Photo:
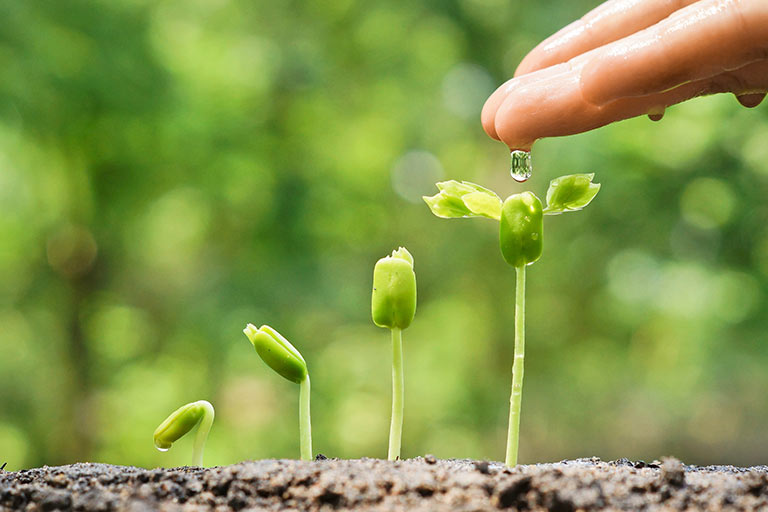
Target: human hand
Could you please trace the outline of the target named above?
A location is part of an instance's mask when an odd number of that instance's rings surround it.
[[[612,122],[646,114],[654,120],[660,119],[666,107],[699,96],[723,92],[732,92],[743,106],[752,107],[758,105],[768,91],[768,0],[610,0],[539,44],[521,62],[514,77],[498,88],[485,103],[481,116],[483,128],[491,137],[504,142],[512,149],[529,150],[538,138],[575,134],[603,126]]]

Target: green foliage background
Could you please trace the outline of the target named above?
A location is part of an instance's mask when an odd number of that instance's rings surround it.
[[[406,395],[403,454],[502,459],[511,376],[514,273],[500,257],[495,223],[483,220],[439,220],[419,200],[441,179],[472,180],[506,195],[523,189],[509,178],[506,148],[483,135],[478,118],[483,101],[537,42],[596,5],[596,0],[299,1],[233,0],[31,0],[0,2],[0,461],[12,469],[87,460],[146,466],[187,464],[192,453],[189,439],[165,454],[153,450],[151,433],[167,414],[185,402],[209,398],[218,410],[205,461],[219,466],[247,459],[298,457],[298,388],[268,371],[241,331],[247,322],[272,324],[301,349],[311,368],[315,451],[338,457],[386,456],[390,392],[390,337],[369,320],[372,264],[399,244],[415,256],[420,298],[416,319],[405,333]],[[700,99],[671,109],[660,123],[638,118],[578,136],[541,141],[534,149],[534,177],[525,185],[542,197],[551,178],[573,172],[595,172],[603,190],[584,212],[546,219],[544,256],[528,272],[528,344],[520,455],[523,463],[587,456],[651,459],[671,454],[691,463],[765,464],[768,453],[768,371],[768,108],[742,109],[731,96]]]

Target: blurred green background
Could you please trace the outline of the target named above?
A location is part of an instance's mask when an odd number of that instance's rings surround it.
[[[520,457],[526,463],[593,455],[651,460],[670,453],[690,463],[764,464],[768,455],[768,201],[768,108],[743,109],[731,95],[701,99],[670,109],[660,124],[641,117],[578,136],[540,141],[533,150],[534,176],[523,188],[508,177],[508,152],[482,132],[478,115],[484,100],[537,42],[598,4],[595,0],[300,1],[232,0],[31,0],[0,3],[0,457],[9,470],[87,460],[145,466],[187,464],[192,440],[183,440],[167,454],[152,448],[152,431],[176,406],[205,397],[218,412],[205,457],[209,466],[250,459],[298,457],[298,387],[270,372],[241,332],[247,322],[272,324],[300,349],[311,367],[314,451],[337,457],[386,457],[390,401],[390,339],[370,321],[371,275],[375,260],[402,244],[415,256],[419,290],[418,316],[405,335],[406,394],[403,455],[503,459],[511,377],[514,273],[499,256],[496,224],[486,220],[446,221],[434,217],[420,200],[441,178],[477,181],[505,195],[529,188],[543,197],[549,179],[571,172],[595,172],[603,190],[585,212],[546,219],[544,256],[528,273],[528,339]]]

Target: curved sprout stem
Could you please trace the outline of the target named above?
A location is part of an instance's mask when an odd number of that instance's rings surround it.
[[[300,406],[299,410],[300,442],[300,451],[302,460],[311,461],[313,458],[311,432],[310,405],[310,379],[308,373],[305,378],[300,384]]]
[[[404,401],[404,384],[403,365],[402,342],[402,330],[398,328],[391,328],[392,341],[393,359],[392,378],[393,392],[392,409],[388,455],[388,460],[393,461],[400,458],[402,430]]]
[[[526,266],[518,266],[516,270],[515,328],[514,356],[512,386],[511,392],[506,459],[506,466],[513,466],[517,465],[520,417],[524,369],[525,339],[525,288]]]
[[[204,409],[199,423],[197,429],[194,442],[193,459],[193,464],[196,466],[203,467],[203,455],[205,444],[214,420],[215,413],[212,405],[208,401],[202,400],[197,403]]]

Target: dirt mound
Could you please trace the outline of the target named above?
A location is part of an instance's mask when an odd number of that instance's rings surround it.
[[[135,511],[156,510],[237,510],[248,508],[263,510],[349,510],[364,511],[411,510],[424,511],[539,510],[569,511],[584,510],[751,510],[768,507],[768,467],[739,468],[728,466],[690,467],[672,459],[650,464],[625,460],[603,462],[596,458],[506,468],[501,463],[464,460],[439,460],[429,456],[394,462],[373,459],[345,460],[319,458],[313,462],[286,460],[264,460],[206,469],[190,467],[148,470],[140,468],[87,463],[0,473],[0,509],[52,510]]]

